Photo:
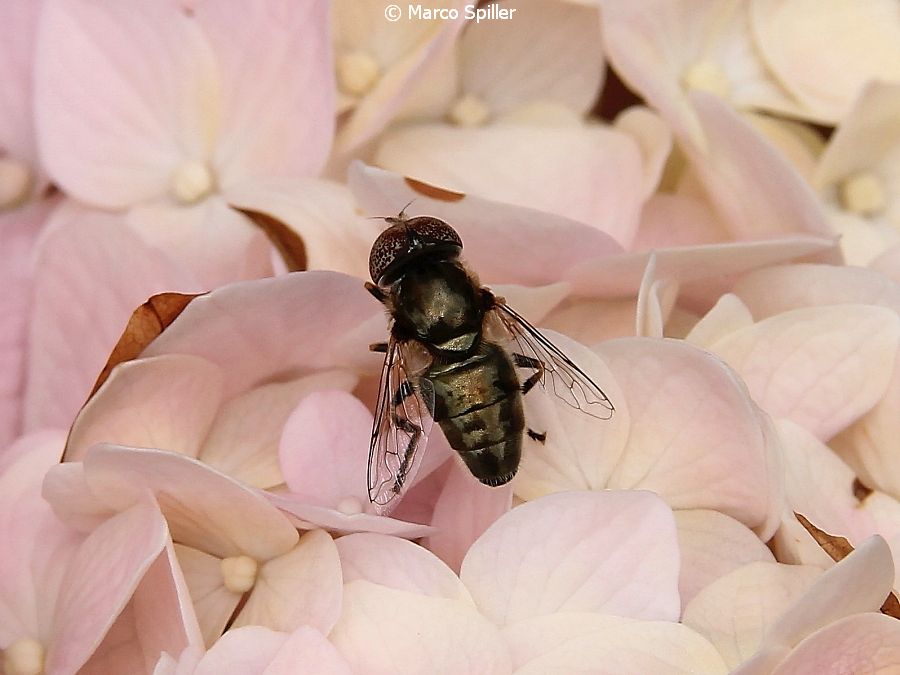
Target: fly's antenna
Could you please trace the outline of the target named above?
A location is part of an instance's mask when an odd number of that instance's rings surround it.
[[[403,207],[397,216],[383,217],[379,216],[375,217],[370,217],[370,219],[381,219],[391,225],[404,225],[407,219],[406,210],[416,199],[414,198]]]

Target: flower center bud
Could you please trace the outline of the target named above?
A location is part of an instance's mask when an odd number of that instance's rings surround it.
[[[257,561],[249,556],[243,555],[222,559],[220,568],[225,587],[231,592],[242,594],[252,589],[255,583],[259,566]]]
[[[467,94],[457,100],[449,112],[448,116],[451,122],[463,127],[472,127],[484,125],[490,117],[490,110],[486,104],[479,98],[471,94]]]
[[[42,675],[44,667],[45,649],[41,643],[31,638],[20,638],[9,645],[4,652],[3,666],[6,675]]]
[[[839,196],[841,203],[846,210],[865,216],[876,215],[884,211],[887,205],[887,199],[883,182],[875,174],[868,172],[859,172],[850,176],[843,181],[839,187]]]
[[[343,54],[338,58],[336,66],[338,85],[342,92],[352,96],[363,96],[371,90],[380,76],[380,67],[376,60],[369,54],[363,51],[355,51]]]
[[[183,204],[191,204],[200,200],[210,194],[215,189],[215,178],[210,168],[204,163],[193,160],[188,160],[179,165],[172,174],[171,187],[172,194]]]
[[[0,161],[0,210],[13,208],[22,204],[28,197],[31,191],[33,176],[27,165],[8,157],[2,157]]]
[[[730,97],[731,91],[731,86],[727,75],[720,65],[712,61],[703,60],[695,63],[688,68],[682,78],[683,85],[690,90],[698,90],[711,93],[720,98],[726,99]]]
[[[363,512],[363,506],[360,500],[357,497],[349,496],[340,500],[336,507],[338,511],[346,515],[355,515]]]

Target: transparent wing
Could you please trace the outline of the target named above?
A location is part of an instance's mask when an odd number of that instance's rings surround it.
[[[510,335],[513,351],[533,361],[537,379],[542,388],[549,391],[570,406],[596,418],[606,420],[611,418],[615,409],[612,403],[600,387],[564,353],[543,335],[523,317],[498,298],[494,312]]]
[[[408,373],[403,346],[395,340],[390,340],[384,362],[376,405],[375,417],[370,444],[368,474],[368,491],[370,499],[379,514],[387,513],[399,500],[421,464],[422,452],[433,424],[434,390],[430,380]]]

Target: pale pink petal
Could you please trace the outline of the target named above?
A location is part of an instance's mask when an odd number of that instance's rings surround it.
[[[257,487],[268,488],[284,483],[278,456],[278,446],[286,421],[300,399],[312,392],[322,389],[350,390],[357,384],[358,378],[347,371],[325,371],[287,382],[277,382],[256,387],[222,405],[198,455],[200,459],[225,473]]]
[[[168,533],[165,522],[153,500],[140,502],[110,519],[90,534],[66,566],[66,577],[55,608],[53,636],[46,655],[46,672],[73,672],[83,665],[98,646],[152,564],[165,549]]]
[[[652,252],[638,293],[636,312],[636,322],[635,335],[642,337],[649,337],[662,338],[664,334],[664,327],[677,299],[678,289],[678,284],[662,279],[656,279],[656,256]]]
[[[582,298],[570,296],[541,321],[541,325],[560,333],[571,337],[586,345],[593,347],[606,340],[622,337],[633,337],[635,330],[636,302],[634,298],[604,300],[593,298]]]
[[[432,5],[435,9],[456,8],[460,15],[457,20],[428,21],[405,17],[394,23],[384,19],[385,5],[378,0],[342,0],[334,5],[335,37],[339,86],[349,98],[356,103],[355,108],[338,130],[335,154],[347,156],[373,138],[381,131],[416,92],[415,84],[439,74],[463,24],[462,2],[458,0],[441,0]],[[376,69],[374,78],[359,92],[345,80],[341,83],[342,60],[358,58],[359,54]]]
[[[876,80],[866,83],[859,96],[830,139],[817,165],[814,182],[817,188],[824,191],[831,187],[839,187],[839,183],[855,173],[875,170],[877,175],[881,173],[877,171],[888,159],[900,144],[900,125],[897,121],[900,110],[900,69],[898,69],[898,83],[890,83]]]
[[[472,543],[495,521],[511,508],[513,491],[511,485],[497,488],[488,488],[475,479],[460,462],[454,462],[442,492],[436,502],[430,524],[437,530],[425,540],[424,545],[450,566],[453,570],[458,571],[465,555]]]
[[[874,536],[859,546],[849,555],[819,577],[805,592],[769,629],[766,636],[766,642],[771,645],[794,646],[808,635],[832,622],[856,613],[877,611],[885,600],[893,585],[894,573],[890,550],[882,537]]]
[[[898,456],[894,449],[898,437],[900,421],[895,414],[900,396],[900,355],[898,355],[887,390],[879,402],[867,413],[833,440],[832,446],[850,466],[868,487],[885,491],[896,498],[900,498],[900,467],[898,467]]]
[[[276,218],[287,225],[302,238],[307,260],[307,269],[328,269],[342,272],[362,278],[368,278],[368,258],[371,247],[385,223],[363,217],[356,209],[352,196],[346,186],[318,180],[269,179],[245,181],[229,189],[224,198],[233,206],[263,213]],[[393,211],[382,215],[395,215]]]
[[[819,568],[759,561],[747,564],[719,578],[703,589],[685,606],[682,622],[708,639],[717,649],[729,667],[733,668],[754,654],[771,624],[809,589],[822,573]]]
[[[591,611],[635,618],[675,620],[679,614],[677,547],[674,522],[670,509],[656,496],[643,492],[570,492],[555,494],[518,506],[493,524],[471,548],[463,562],[460,575],[482,613],[500,626],[532,617],[562,611]]]
[[[810,432],[789,420],[779,420],[775,423],[781,440],[785,462],[785,488],[788,508],[784,519],[793,527],[777,533],[774,542],[780,560],[821,565],[828,560],[816,542],[800,527],[794,526],[792,512],[801,514],[817,527],[829,533],[847,538],[855,546],[877,531],[875,521],[862,502],[854,494],[854,471]]]
[[[243,554],[262,561],[282,554],[295,546],[298,535],[287,519],[252,489],[194,459],[170,452],[127,448],[101,444],[93,447],[87,454],[84,461],[86,481],[94,494],[106,504],[117,509],[127,508],[148,491],[154,493],[167,520],[174,540],[223,558]]]
[[[186,649],[202,647],[202,639],[191,599],[171,543],[167,541],[166,548],[150,567],[138,586],[129,603],[120,615],[102,643],[79,673],[85,675],[94,674],[150,672],[162,653],[180,654]]]
[[[682,563],[679,586],[682,603],[685,607],[699,591],[726,574],[751,562],[775,562],[774,556],[764,543],[746,526],[724,514],[710,510],[693,509],[675,511],[675,517]]]
[[[627,401],[630,417],[627,448],[609,479],[607,487],[651,490],[658,493],[674,508],[698,508],[715,509],[738,520],[751,528],[760,528],[764,536],[770,535],[780,514],[780,506],[773,511],[772,496],[780,491],[779,481],[771,475],[773,451],[756,407],[736,374],[710,354],[680,341],[633,338],[616,340],[601,345],[599,352],[608,364]]]
[[[355,162],[349,169],[348,182],[360,207],[369,215],[395,213],[412,199],[407,215],[427,214],[443,219],[457,230],[464,243],[464,255],[485,282],[536,285],[555,283],[564,278],[564,272],[577,262],[601,258],[623,250],[610,236],[590,226],[559,216],[516,205],[499,204],[476,196],[427,191],[418,184],[408,182],[403,176]]]
[[[900,340],[900,322],[895,312],[877,306],[849,304],[798,309],[774,316],[727,336],[711,346],[715,353],[733,367],[745,381],[754,398],[764,410],[776,417],[787,417],[814,433],[819,439],[828,439],[870,409],[883,396],[892,374],[883,364],[893,362]]]
[[[55,213],[48,225],[48,233],[38,245],[25,402],[25,428],[33,429],[49,426],[68,427],[87,398],[96,379],[134,310],[153,294],[166,291],[195,292],[202,290],[185,272],[178,269],[161,253],[148,248],[115,216],[85,210],[69,204]]]
[[[344,584],[360,579],[398,590],[472,603],[470,594],[454,572],[435,556],[421,546],[400,538],[368,533],[360,533],[337,538],[336,543],[341,562]]]
[[[727,239],[726,233],[709,204],[689,195],[682,195],[659,192],[650,196],[643,206],[639,229],[631,246],[632,250],[643,251],[654,249],[705,244],[713,244]]]
[[[867,672],[888,673],[900,669],[900,623],[894,618],[876,613],[864,613],[840,620],[814,633],[802,642],[772,671],[772,675],[837,675],[848,672]]]
[[[732,333],[753,325],[754,321],[749,309],[738,296],[729,293],[722,296],[711,310],[695,325],[685,339],[690,343],[702,348],[707,348]]]
[[[201,631],[203,642],[208,646],[213,644],[221,635],[242,597],[240,592],[230,590],[225,586],[221,559],[217,557],[190,547],[174,544],[179,565],[182,569]]]
[[[546,387],[537,387],[523,399],[528,427],[536,432],[547,434],[544,443],[527,438],[523,441],[523,459],[513,484],[516,496],[527,500],[558,491],[604,489],[610,476],[625,450],[629,432],[630,408],[624,391],[604,361],[582,345],[565,336],[545,331],[545,335],[583,370],[606,394],[615,409],[611,416],[604,408],[595,414],[587,414],[567,403],[567,399],[556,395],[553,381],[546,383]]]
[[[40,494],[41,481],[48,468],[58,461],[64,441],[63,432],[43,431],[24,436],[3,451],[0,473],[0,532],[7,544],[0,549],[0,643],[5,648],[19,638],[35,639],[46,645],[51,636],[57,597],[65,581],[67,563],[83,538],[60,523]]]
[[[372,429],[372,413],[354,395],[338,390],[315,391],[302,399],[285,424],[279,447],[280,462],[287,486],[293,494],[314,504],[338,508],[343,500],[355,500],[356,511],[361,512],[368,506],[366,457]]]
[[[810,264],[795,264],[770,267],[749,272],[735,284],[734,291],[758,320],[801,307],[842,304],[868,304],[885,306],[900,314],[900,283],[874,271],[859,267]]]
[[[609,128],[507,125],[476,129],[464,129],[443,125],[420,125],[387,134],[376,154],[376,163],[385,168],[457,192],[469,192],[500,202],[516,204],[567,217],[593,226],[609,235],[625,248],[629,247],[636,231],[643,198],[644,167],[640,148],[630,135]],[[415,203],[416,211],[423,205]]]
[[[32,306],[32,292],[34,271],[33,250],[40,229],[53,203],[49,201],[43,201],[6,213],[0,213],[0,286],[4,291],[0,298],[0,316],[4,317],[0,330],[0,447],[4,446],[22,432],[22,414],[26,360],[26,343]],[[2,5],[1,12],[14,4],[10,3]]]
[[[368,354],[367,344],[356,336],[347,336],[364,321],[373,316],[383,317],[383,307],[366,292],[361,280],[333,272],[304,272],[281,277],[229,285],[192,301],[176,321],[145,350],[144,356],[174,353],[198,355],[221,366],[225,375],[225,395],[228,399],[260,382],[273,381],[299,373],[346,366],[345,355],[351,352]],[[374,370],[377,359],[370,358]]]
[[[772,109],[793,111],[798,107],[765,70],[753,43],[745,3],[737,1],[723,2],[715,0],[655,0],[641,3],[601,2],[604,44],[611,62],[618,74],[651,105],[661,111],[682,141],[702,145],[703,133],[696,115],[689,105],[685,90],[701,88],[713,92],[739,107],[759,106]]]
[[[215,195],[191,206],[178,206],[164,202],[141,204],[131,209],[125,217],[127,225],[137,232],[146,244],[163,251],[180,266],[188,271],[204,285],[205,290],[233,281],[267,276],[271,275],[270,246],[264,234],[242,214],[230,208],[221,196]]]
[[[900,244],[893,246],[873,260],[869,264],[870,268],[886,276],[896,282],[900,283]]]
[[[32,172],[39,170],[33,116],[33,75],[35,38],[42,6],[42,1],[30,2],[8,2],[0,4],[0,81],[5,82],[0,94],[0,146],[5,156],[22,163]]]
[[[673,146],[672,131],[666,122],[654,112],[644,106],[636,105],[628,108],[619,114],[614,121],[615,128],[628,134],[638,143],[643,156],[644,174],[643,195],[645,199],[651,197],[658,187]],[[630,248],[635,249],[635,241]],[[648,206],[645,200],[644,209]]]
[[[213,645],[196,666],[195,670],[189,671],[194,675],[261,675],[287,642],[289,637],[287,633],[276,631],[260,626],[247,626],[227,632]]]
[[[506,627],[502,633],[510,649],[517,675],[539,675],[552,672],[567,673],[577,672],[679,674],[724,674],[728,670],[713,646],[700,635],[679,623],[634,620],[615,616],[576,612],[563,612],[527,619]]]
[[[353,675],[349,665],[329,640],[312,627],[302,626],[292,633],[263,672],[263,675],[293,675],[298,669],[323,675]]]
[[[812,111],[814,120],[828,123],[838,121],[848,109],[864,84],[871,80],[900,81],[900,7],[890,0],[871,0],[861,3],[848,0],[821,5],[813,0],[755,0],[749,4],[754,36],[760,46],[761,56],[786,88]]]
[[[323,530],[313,530],[304,534],[292,550],[268,561],[260,567],[256,581],[247,601],[235,620],[234,626],[263,625],[278,630],[291,631],[303,625],[311,626],[328,635],[341,613],[342,575],[338,552],[330,535]]]
[[[219,367],[198,357],[170,354],[153,358],[132,360],[119,364],[112,372],[107,380],[80,412],[71,430],[67,446],[67,461],[81,460],[90,447],[97,443],[106,442],[135,447],[169,450],[196,457],[215,416],[221,401],[222,376]]]
[[[344,611],[329,637],[354,671],[368,674],[432,672],[437,665],[446,673],[474,672],[489,675],[510,673],[510,662],[506,648],[498,630],[469,604],[455,600],[411,593],[382,586],[360,579],[347,584],[344,591]]]
[[[580,114],[587,113],[593,104],[603,81],[604,61],[600,41],[600,25],[597,9],[556,0],[544,3],[537,10],[531,2],[516,0],[501,5],[512,12],[508,20],[483,20],[477,23],[470,22],[459,41],[461,64],[461,87],[463,95],[473,95],[485,103],[495,115],[502,115],[524,104],[539,100],[556,102]]]
[[[691,297],[699,297],[710,306],[725,292],[729,290],[732,283],[728,276],[773,264],[811,255],[821,256],[830,255],[835,245],[835,240],[813,237],[797,236],[764,241],[728,243],[665,248],[653,250],[657,260],[657,277],[684,283]],[[566,279],[572,283],[574,291],[607,297],[636,296],[651,252],[643,251],[606,257],[602,260],[573,261],[575,265],[569,265]]]
[[[708,150],[687,149],[693,168],[698,174],[724,225],[734,239],[756,239],[800,233],[827,236],[832,234],[818,200],[812,190],[783,156],[725,104],[711,95],[696,91],[690,98],[708,142]]]
[[[38,35],[35,82],[35,107],[43,160],[52,178],[68,192],[86,202],[103,207],[122,207],[162,195],[168,190],[171,174],[182,159],[206,161],[212,118],[208,109],[217,82],[211,53],[196,21],[174,3],[145,3],[134,1],[100,5],[86,1],[46,0]]]
[[[328,154],[334,127],[334,90],[332,52],[329,27],[329,4],[323,0],[298,4],[289,0],[266,0],[249,4],[227,2],[197,3],[194,15],[210,45],[219,70],[221,116],[217,130],[217,143],[211,158],[220,173],[220,185],[226,190],[233,184],[250,176],[267,175],[314,175],[323,167]],[[260,36],[265,36],[265,48],[260,48]]]
[[[71,527],[81,532],[89,533],[117,512],[103,503],[90,489],[84,476],[84,467],[82,462],[66,462],[52,465],[45,475],[42,487],[42,496],[52,507],[57,517]]]

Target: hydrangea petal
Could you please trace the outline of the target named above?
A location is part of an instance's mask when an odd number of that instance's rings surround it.
[[[733,371],[706,352],[680,341],[633,338],[611,341],[600,346],[599,352],[609,365],[627,400],[631,420],[627,449],[609,479],[608,487],[651,490],[658,493],[674,508],[702,508],[719,510],[752,528],[761,528],[770,534],[781,508],[773,509],[772,499],[780,490],[780,484],[771,476],[770,465],[774,460],[766,430],[744,386]]]
[[[245,625],[263,625],[278,630],[291,631],[303,625],[309,625],[327,635],[341,614],[342,574],[338,552],[330,535],[323,530],[313,530],[304,534],[292,550],[261,565],[253,590],[233,624],[238,627]]]
[[[46,656],[46,671],[51,672],[74,672],[87,661],[128,601],[146,572],[164,549],[168,534],[165,522],[153,501],[142,501],[114,516],[87,537],[67,566],[66,576],[55,610],[54,635]]]
[[[745,380],[755,400],[771,415],[789,418],[808,429],[821,439],[828,439],[870,409],[884,394],[892,373],[883,367],[884,362],[892,362],[900,341],[900,321],[895,312],[879,307],[863,305],[835,305],[794,310],[771,317],[723,338],[711,347],[715,353],[731,365]]]
[[[659,621],[644,621],[591,613],[562,612],[554,614],[529,618],[506,627],[502,633],[510,647],[517,675],[537,675],[550,672],[582,672],[680,674],[724,674],[728,670],[713,646],[701,636],[682,624]]]
[[[262,385],[226,402],[220,409],[198,456],[205,462],[232,476],[257,487],[268,488],[285,483],[278,460],[278,444],[289,416],[301,398],[320,389],[350,390],[357,384],[358,378],[346,371],[327,371],[307,376],[288,382],[279,382]]]
[[[654,495],[643,492],[567,492],[550,495],[517,507],[499,519],[471,547],[462,564],[460,575],[482,613],[498,625],[508,625],[527,618],[562,611],[592,611],[636,618],[675,620],[679,614],[677,547],[673,517],[668,507]]]
[[[225,375],[224,394],[228,398],[248,389],[251,384],[295,377],[300,373],[345,366],[346,336],[368,318],[383,315],[383,309],[364,289],[360,279],[332,272],[305,272],[225,286],[191,302],[174,323],[145,350],[144,356],[178,353],[200,356],[221,366]],[[360,341],[350,344],[355,351],[366,353],[366,343]]]
[[[0,81],[6,83],[0,95],[0,144],[5,154],[26,163],[32,171],[38,170],[37,151],[33,118],[33,70],[35,37],[41,12],[41,2],[3,3],[0,7],[0,61]]]
[[[497,201],[525,206],[560,215],[591,225],[608,234],[625,248],[629,246],[637,229],[643,194],[644,170],[640,148],[630,135],[602,127],[545,127],[506,125],[482,129],[464,129],[440,125],[420,125],[389,133],[379,146],[375,161],[381,166],[457,192],[471,192]],[[610,194],[618,194],[618,200],[607,199]]]
[[[298,180],[294,178],[245,181],[229,189],[225,196],[231,206],[262,212],[276,218],[287,225],[302,238],[307,260],[307,269],[330,269],[363,278],[368,278],[368,259],[371,246],[383,228],[382,223],[362,216],[356,211],[352,196],[345,186],[330,182],[315,180]],[[393,211],[373,215],[395,215]]]
[[[245,626],[227,632],[215,642],[191,672],[193,675],[263,675],[267,666],[287,643],[288,637],[286,633],[259,626]]]
[[[538,11],[533,4],[516,0],[502,6],[513,12],[511,20],[489,20],[467,26],[460,39],[462,93],[477,97],[488,105],[494,115],[502,115],[520,105],[538,100],[557,102],[581,114],[587,113],[595,100],[603,79],[604,60],[602,50],[598,48],[600,37],[600,24],[596,8],[552,0],[541,5]]]
[[[424,545],[454,570],[458,571],[465,555],[474,541],[494,522],[511,508],[513,490],[511,485],[494,488],[487,487],[474,478],[461,462],[453,462],[443,489],[435,504],[430,524],[437,530],[427,538]]]
[[[183,157],[205,161],[211,115],[204,107],[215,98],[216,80],[212,55],[195,21],[173,3],[126,2],[100,5],[90,2],[46,1],[37,40],[35,106],[43,159],[53,179],[71,194],[90,204],[115,209],[165,194],[171,173]]]
[[[329,637],[354,671],[373,674],[407,672],[432,672],[437,663],[447,672],[476,672],[491,675],[511,672],[509,656],[498,629],[492,625],[469,604],[459,601],[411,593],[382,586],[360,579],[345,585],[343,614]],[[384,621],[385,613],[390,613],[391,621]],[[406,635],[416,635],[416,640],[407,639]]]
[[[169,450],[196,457],[221,402],[222,374],[217,366],[197,357],[169,354],[158,357],[123,362],[114,369],[108,379],[80,412],[72,428],[67,446],[66,459],[71,462],[82,459],[89,448],[100,441],[129,446]]]
[[[688,342],[702,348],[707,348],[734,332],[752,326],[754,322],[752,315],[747,307],[738,296],[729,293],[722,296],[715,305],[692,329],[685,339]]]
[[[716,647],[728,666],[732,668],[753,655],[761,643],[765,632],[775,619],[807,591],[822,573],[820,569],[814,567],[758,561],[743,566],[724,575],[697,593],[685,607],[682,620],[684,624],[703,635]]]
[[[329,39],[329,3],[319,0],[298,5],[290,0],[266,0],[237,7],[229,3],[197,3],[194,14],[214,55],[220,76],[221,113],[216,146],[211,158],[220,172],[220,185],[227,191],[231,185],[252,175],[314,175],[320,171],[328,155],[334,128],[334,95],[332,48]],[[259,35],[265,35],[265,49],[260,48]]]
[[[900,668],[900,623],[895,619],[878,613],[864,613],[840,620],[818,631],[804,640],[772,671],[772,675],[836,675],[841,672],[888,672]]]
[[[679,586],[682,603],[685,607],[700,590],[708,586],[715,580],[736,569],[752,562],[775,562],[774,556],[765,544],[746,526],[730,517],[717,511],[703,509],[677,510],[675,516],[682,562]]]
[[[358,533],[338,538],[336,543],[341,562],[344,584],[360,579],[399,590],[456,600],[472,604],[471,596],[456,574],[442,561],[423,547],[406,540],[378,534]]]
[[[890,0],[871,0],[862,3],[846,0],[830,3],[826,8],[812,0],[755,0],[749,4],[754,36],[760,46],[761,55],[787,89],[810,108],[816,121],[828,123],[839,120],[855,99],[863,83],[872,80],[900,81],[900,8]],[[824,44],[830,45],[826,51],[820,47]],[[797,26],[802,26],[804,30],[792,30]]]
[[[629,431],[630,409],[626,394],[604,361],[582,345],[562,335],[544,331],[545,336],[572,359],[605,393],[616,409],[608,419],[603,419],[605,410],[600,410],[596,416],[586,413],[567,404],[566,399],[556,395],[553,382],[548,382],[545,387],[537,387],[523,399],[528,426],[537,432],[547,434],[544,443],[527,438],[523,443],[523,456],[514,484],[515,495],[527,500],[557,491],[603,489],[625,449]]]
[[[190,547],[174,544],[179,565],[183,572],[200,628],[203,641],[207,646],[212,645],[222,633],[241,599],[241,594],[225,588],[221,559],[217,557]]]
[[[563,273],[577,262],[602,258],[623,250],[610,236],[590,226],[556,215],[521,206],[501,204],[473,195],[462,195],[407,179],[393,173],[355,162],[349,169],[348,182],[359,204],[366,212],[376,214],[390,213],[412,200],[409,214],[428,214],[443,219],[455,228],[464,242],[466,258],[487,282],[540,285],[558,282],[567,276]]]
[[[298,538],[297,532],[284,517],[259,494],[235,480],[191,458],[176,453],[120,447],[102,444],[93,447],[84,458],[85,477],[93,493],[106,504],[115,508],[126,508],[148,490],[154,493],[169,524],[174,540],[224,558],[230,556],[244,554],[261,561],[280,555],[293,547]]]
[[[89,211],[69,204],[54,213],[47,225],[47,232],[38,245],[24,409],[26,429],[70,426],[76,413],[86,400],[96,379],[134,309],[154,294],[166,291],[195,292],[205,290],[162,254],[147,247],[116,216]]]
[[[108,673],[145,672],[149,664],[154,663],[161,653],[179,654],[186,649],[202,646],[202,639],[193,606],[181,571],[178,565],[171,542],[166,542],[165,549],[152,564],[136,589],[129,603],[117,619],[104,640],[79,673],[102,675]]]

